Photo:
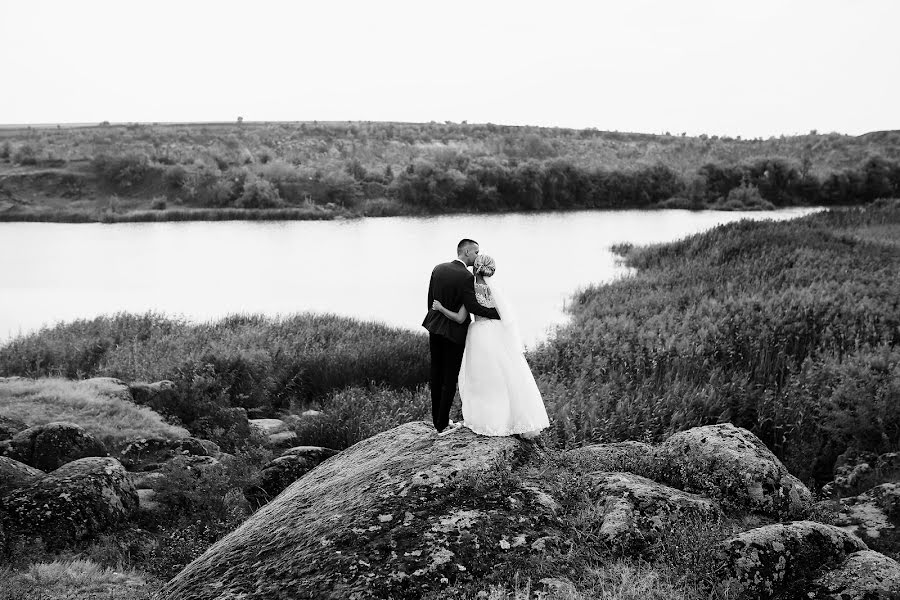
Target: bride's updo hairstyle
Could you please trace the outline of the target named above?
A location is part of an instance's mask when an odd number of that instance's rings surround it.
[[[496,268],[494,259],[488,255],[480,254],[475,259],[473,266],[475,274],[489,277],[494,275]]]

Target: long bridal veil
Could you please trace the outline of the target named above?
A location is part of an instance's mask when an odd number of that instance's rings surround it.
[[[517,315],[502,284],[497,282],[496,276],[484,276],[484,281],[490,290],[497,310],[501,318],[500,322],[509,340],[512,347],[524,352],[525,347],[519,329]]]
[[[484,277],[501,320],[478,318],[469,326],[461,369],[459,375],[459,387],[465,426],[480,435],[503,436],[518,434],[533,436],[550,424],[539,390],[526,359],[515,311],[506,292],[493,277]]]

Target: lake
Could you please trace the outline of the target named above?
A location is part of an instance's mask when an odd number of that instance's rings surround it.
[[[233,313],[260,313],[274,316],[306,311],[335,313],[418,330],[425,314],[428,280],[433,265],[454,259],[457,241],[467,236],[480,242],[481,252],[497,259],[497,277],[518,309],[521,332],[530,346],[547,337],[550,330],[567,319],[565,309],[574,292],[590,284],[609,282],[629,273],[609,248],[625,241],[638,245],[671,241],[738,219],[790,219],[819,210],[813,207],[764,212],[670,211],[582,211],[558,213],[375,218],[339,221],[134,223],[112,224],[0,223],[0,342],[56,322],[122,311],[136,312],[155,311],[199,321],[211,320]]]

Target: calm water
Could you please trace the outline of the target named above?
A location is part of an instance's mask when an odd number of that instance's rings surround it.
[[[789,219],[816,209],[792,209],[773,212],[608,211],[421,218],[386,218],[331,222],[214,222],[113,224],[0,223],[0,341],[56,322],[120,311],[141,312],[153,310],[205,322],[232,313],[288,314],[302,311],[331,312],[418,330],[425,313],[428,278],[435,263],[453,260],[457,240],[467,236],[480,241],[481,251],[497,259],[497,275],[517,307],[523,335],[530,345],[546,337],[549,330],[566,319],[564,308],[575,291],[592,283],[608,282],[628,273],[609,250],[611,245],[622,242],[645,244],[670,241],[742,218]]]

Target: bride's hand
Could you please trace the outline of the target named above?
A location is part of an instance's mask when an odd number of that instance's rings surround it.
[[[432,310],[439,310],[443,309],[443,306],[438,300],[434,300],[432,304]]]

